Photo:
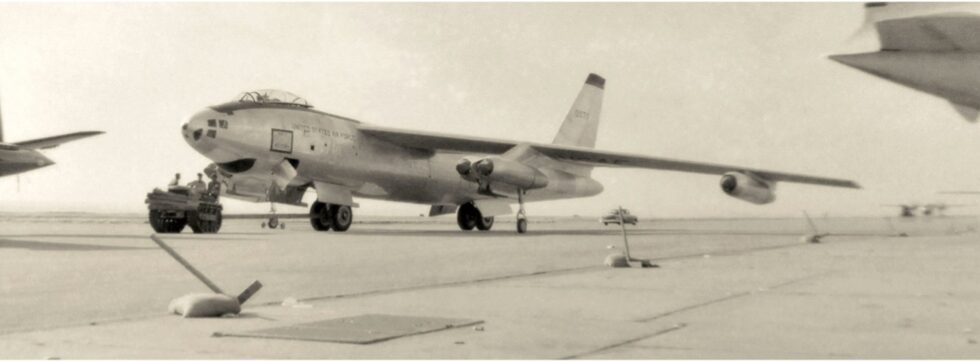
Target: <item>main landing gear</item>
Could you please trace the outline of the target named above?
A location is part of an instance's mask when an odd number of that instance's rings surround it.
[[[494,216],[483,217],[479,209],[475,207],[472,202],[460,205],[457,214],[457,223],[461,230],[468,231],[475,228],[482,231],[490,230],[494,222]],[[517,219],[516,228],[518,233],[525,233],[527,230],[527,223],[526,212],[524,208],[524,201],[525,191],[521,188],[518,192],[519,209],[517,213]]]
[[[494,216],[483,217],[479,209],[475,207],[473,203],[467,203],[460,206],[457,212],[457,221],[458,225],[462,230],[467,231],[471,230],[475,228],[481,231],[487,231],[492,228],[494,221]]]
[[[318,231],[327,231],[331,229],[338,232],[342,232],[347,231],[352,223],[353,216],[351,207],[346,205],[329,204],[317,201],[312,204],[310,211],[310,221],[313,228]]]

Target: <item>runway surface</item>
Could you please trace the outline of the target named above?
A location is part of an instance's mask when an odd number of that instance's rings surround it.
[[[980,300],[980,252],[975,217],[814,219],[820,231],[834,233],[821,244],[802,244],[799,236],[811,232],[803,219],[697,220],[652,220],[629,228],[633,256],[655,259],[661,269],[613,269],[602,266],[605,256],[623,249],[618,227],[600,225],[593,219],[532,219],[528,235],[516,235],[513,222],[500,219],[492,232],[460,232],[450,218],[366,218],[346,233],[315,233],[304,220],[287,220],[287,230],[260,230],[258,220],[229,220],[218,235],[164,235],[170,245],[232,295],[258,278],[265,285],[237,318],[185,319],[165,313],[169,300],[191,292],[207,292],[206,288],[149,240],[150,229],[140,216],[0,214],[0,355],[4,358],[322,358],[326,359],[447,358],[590,358],[979,358]],[[233,333],[364,314],[386,314],[484,320],[480,325],[400,338],[368,345],[213,336],[214,332]],[[299,300],[300,307],[280,305],[287,297]]]

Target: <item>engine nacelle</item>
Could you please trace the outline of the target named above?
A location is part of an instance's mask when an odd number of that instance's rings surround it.
[[[723,175],[720,184],[723,191],[730,196],[738,199],[756,204],[767,204],[775,201],[774,185],[770,182],[739,172],[728,172]]]
[[[472,166],[477,160],[471,157],[464,157],[457,162],[456,166],[456,170],[460,175],[464,179],[468,181],[477,182],[478,180]]]
[[[460,160],[456,165],[457,170],[464,179],[473,180],[477,179],[484,180],[494,183],[504,183],[524,189],[534,189],[546,187],[548,183],[548,177],[537,169],[516,161],[505,159],[498,157],[489,157],[473,162],[465,158]]]

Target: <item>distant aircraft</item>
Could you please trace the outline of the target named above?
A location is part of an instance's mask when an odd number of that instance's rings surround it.
[[[881,205],[888,207],[897,207],[901,208],[900,217],[916,217],[916,211],[920,208],[922,209],[921,216],[942,216],[947,209],[957,207],[974,206],[969,204],[957,204],[935,203],[931,203],[922,205],[916,204],[907,204]]]
[[[53,148],[63,143],[105,133],[101,131],[92,131],[78,132],[12,143],[5,143],[3,137],[2,117],[0,117],[0,177],[22,173],[54,164],[55,162],[44,156],[39,150]]]
[[[429,216],[456,213],[458,226],[463,230],[490,230],[495,216],[511,214],[511,204],[518,203],[517,232],[524,233],[527,227],[525,202],[594,196],[603,190],[602,184],[590,177],[592,169],[597,166],[632,167],[721,175],[721,188],[727,195],[756,204],[765,204],[774,201],[774,184],[781,181],[851,188],[860,188],[854,181],[750,169],[741,167],[682,161],[594,150],[605,82],[601,76],[590,74],[551,144],[535,143],[392,129],[368,125],[355,120],[318,111],[303,99],[288,92],[266,90],[243,93],[232,101],[209,107],[190,117],[182,127],[183,136],[190,146],[214,162],[224,195],[256,202],[273,202],[300,205],[304,193],[310,186],[316,190],[317,198],[309,210],[312,227],[320,231],[347,231],[352,221],[353,196],[431,205]]]
[[[977,4],[953,3],[869,3],[865,6],[867,22],[874,22],[882,48],[876,52],[831,55],[830,59],[893,82],[946,99],[962,117],[971,122],[976,122],[980,116],[980,77],[977,72],[980,66],[980,14],[962,12],[978,8]]]

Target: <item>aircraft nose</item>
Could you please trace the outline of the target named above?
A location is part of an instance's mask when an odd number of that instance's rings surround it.
[[[201,140],[206,124],[205,115],[199,113],[189,117],[187,121],[181,126],[181,132],[186,141],[193,145],[196,142]]]

